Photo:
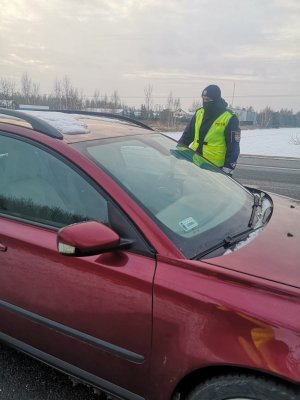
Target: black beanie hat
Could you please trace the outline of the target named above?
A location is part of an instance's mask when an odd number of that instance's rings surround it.
[[[220,100],[221,98],[221,92],[220,88],[216,85],[209,85],[203,90],[202,95],[202,96],[206,96],[211,98],[213,100]]]

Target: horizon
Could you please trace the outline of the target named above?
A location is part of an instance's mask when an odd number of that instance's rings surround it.
[[[155,112],[157,108],[167,108],[166,102],[169,96],[173,95],[173,100],[180,99],[180,108],[187,110],[191,109],[194,102],[201,103],[201,94],[199,98],[189,97],[174,97],[172,91],[165,96],[156,97],[152,91],[151,98],[152,100],[150,109]],[[110,93],[105,93],[103,94],[99,93],[99,99],[108,98],[109,101],[115,92],[118,94],[120,101],[120,106],[124,106],[140,110],[142,106],[146,103],[146,98],[145,94],[140,96],[121,96],[117,88],[116,88]],[[231,104],[228,96],[222,94],[222,96],[228,104],[228,107],[234,109],[248,109],[252,107],[254,111],[258,113],[263,111],[268,107],[270,107],[272,111],[277,112],[284,110],[291,110],[295,114],[300,113],[300,104],[297,111],[283,104],[282,103],[278,109],[273,108],[268,102],[259,109],[255,108],[250,101],[248,106],[243,106],[238,103],[238,98],[243,96],[234,96],[235,104]],[[41,86],[39,82],[33,80],[25,70],[24,74],[27,74],[31,87],[34,85],[39,88],[38,92],[38,96],[55,96],[55,91],[47,93],[40,91]],[[84,89],[79,88],[70,81],[70,87],[78,92],[78,94],[82,93],[84,102],[86,99],[91,100],[95,98],[94,95],[86,95]],[[22,92],[22,84],[17,85],[17,82],[0,76],[0,79],[7,79],[15,84],[15,90],[14,94],[24,96]],[[156,99],[164,99],[164,102],[159,103],[158,101],[153,101]],[[57,79],[57,77],[53,83],[53,88]],[[18,82],[21,82],[22,77],[20,77]],[[1,83],[0,85],[0,97],[1,95]],[[127,101],[132,98],[133,102]],[[34,105],[38,106],[38,104],[28,104],[29,105]],[[187,106],[183,105],[184,100]],[[5,101],[5,99],[0,99],[0,101]],[[99,91],[96,87],[95,92]],[[143,90],[148,89],[145,86]],[[191,103],[188,104],[188,98]],[[25,105],[27,103],[20,103]],[[63,76],[67,78],[67,75]],[[61,85],[62,81],[60,81]]]

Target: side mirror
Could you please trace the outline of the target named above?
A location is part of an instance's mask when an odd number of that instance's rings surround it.
[[[88,221],[67,226],[59,230],[57,237],[57,246],[60,254],[71,256],[86,256],[98,254],[116,249],[122,246],[122,244],[119,235],[102,223],[94,221]]]

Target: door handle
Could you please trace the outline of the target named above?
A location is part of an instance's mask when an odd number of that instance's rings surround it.
[[[0,251],[5,252],[7,250],[7,246],[6,246],[0,242]]]

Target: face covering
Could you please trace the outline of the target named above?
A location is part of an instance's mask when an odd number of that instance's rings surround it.
[[[214,101],[210,101],[208,102],[203,102],[203,107],[205,111],[206,114],[210,114],[214,112],[215,108],[215,106],[216,106]]]
[[[210,117],[215,115],[219,115],[226,110],[227,104],[223,99],[219,99],[221,100],[215,100],[207,102],[203,102],[203,107],[205,111],[205,117]]]

